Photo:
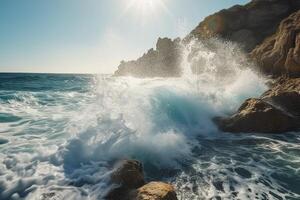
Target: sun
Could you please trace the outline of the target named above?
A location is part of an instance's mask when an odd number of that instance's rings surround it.
[[[156,16],[163,11],[168,12],[165,2],[167,0],[124,0],[126,1],[126,5],[125,12],[135,15],[135,17],[143,19]]]

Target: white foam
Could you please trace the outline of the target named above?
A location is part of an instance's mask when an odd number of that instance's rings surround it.
[[[6,123],[1,136],[10,142],[1,145],[0,184],[0,198],[20,198],[37,199],[45,194],[49,198],[53,196],[69,199],[99,199],[105,189],[110,170],[110,161],[126,158],[136,158],[148,166],[152,165],[158,169],[176,169],[183,170],[182,174],[175,175],[173,182],[178,189],[179,196],[183,199],[191,199],[215,197],[231,198],[232,193],[239,190],[238,197],[244,199],[248,193],[248,188],[258,191],[260,195],[269,190],[267,186],[263,188],[255,182],[267,170],[271,171],[265,180],[270,180],[272,169],[265,168],[267,164],[245,167],[254,160],[239,161],[234,153],[235,149],[230,149],[232,143],[222,148],[222,144],[235,140],[219,132],[211,120],[212,117],[234,111],[246,98],[257,96],[266,89],[264,79],[250,69],[252,64],[247,62],[243,53],[233,44],[216,40],[210,42],[213,48],[209,48],[206,44],[195,41],[184,50],[183,77],[164,79],[140,79],[127,77],[119,78],[104,76],[97,76],[89,92],[61,92],[57,91],[18,93],[21,97],[9,102],[1,102],[0,112],[10,113],[23,119],[17,122]],[[246,180],[227,168],[245,168],[252,173],[251,179]],[[288,141],[281,146],[269,144],[268,148],[275,150],[282,147],[299,148]],[[219,191],[211,183],[217,180],[221,180],[225,192]],[[275,191],[276,188],[283,188],[275,180],[271,191],[283,197],[281,192]],[[258,153],[249,147],[241,145],[239,151]],[[196,75],[191,74],[190,66],[203,73]],[[291,169],[296,169],[297,163],[293,163],[290,158]],[[187,162],[193,164],[191,169],[183,167]],[[231,192],[230,183],[234,180],[235,189]]]

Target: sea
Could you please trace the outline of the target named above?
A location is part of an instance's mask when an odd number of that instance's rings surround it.
[[[198,55],[207,58],[206,69],[196,76],[186,72],[182,77],[172,78],[150,78],[116,77],[112,75],[90,74],[44,74],[22,73],[0,73],[0,199],[47,199],[51,200],[70,199],[101,199],[109,189],[109,176],[113,168],[113,162],[124,159],[137,159],[143,163],[146,181],[165,181],[174,185],[179,200],[234,199],[283,199],[300,200],[300,133],[264,134],[259,133],[249,134],[233,134],[220,131],[212,121],[214,116],[225,116],[235,112],[244,100],[251,97],[259,97],[268,87],[266,78],[251,70],[238,67],[241,59],[228,50],[231,46],[225,45],[221,53],[214,54],[206,50]],[[224,69],[224,65],[228,67],[230,76],[219,75],[218,69]],[[230,63],[222,61],[224,56]]]

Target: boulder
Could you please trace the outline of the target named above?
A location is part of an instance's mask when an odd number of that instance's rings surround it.
[[[103,199],[112,200],[177,200],[176,194],[174,188],[169,184],[161,182],[152,182],[145,184],[142,164],[138,161],[134,160],[123,160],[117,164],[111,175],[111,183],[110,190],[104,195]]]
[[[290,78],[282,77],[277,80],[274,84],[272,88],[265,92],[261,97],[261,99],[277,107],[279,107],[289,113],[295,117],[300,117],[300,78]]]
[[[114,183],[118,184],[123,185],[129,188],[137,188],[141,186],[145,183],[144,179],[143,168],[142,164],[139,161],[135,160],[124,160],[117,164],[116,168],[111,175],[111,181]]]
[[[187,36],[185,40],[189,40],[190,38],[207,39],[216,36],[236,42],[242,45],[245,51],[250,52],[255,46],[259,44],[267,37],[274,34],[280,22],[290,14],[300,9],[299,0],[254,0],[243,6],[237,5],[228,9],[224,9],[214,14],[207,17]]]
[[[236,113],[229,117],[224,118],[220,117],[215,118],[214,121],[222,131],[228,132],[232,132],[259,133],[279,133],[291,131],[296,131],[300,129],[299,119],[298,119],[286,112],[260,99],[251,98],[245,101],[241,106]]]
[[[174,189],[172,185],[166,183],[160,182],[151,182],[136,190],[131,192],[130,197],[131,200],[177,200],[177,197]]]
[[[255,48],[249,55],[256,61],[260,68],[264,73],[270,74],[276,76],[284,74],[288,74],[290,76],[300,76],[300,10],[299,10],[288,17],[281,22],[277,32],[273,35],[264,40],[264,42]]]
[[[142,186],[145,184],[143,170],[142,164],[138,161],[134,160],[124,160],[116,164],[115,170],[114,170],[111,175],[111,179],[112,187],[111,188],[105,196],[104,199],[113,200],[117,200],[122,199],[126,200],[129,192]]]

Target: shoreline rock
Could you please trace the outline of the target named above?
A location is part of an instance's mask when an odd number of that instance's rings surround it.
[[[121,200],[119,199],[126,200],[177,200],[176,193],[172,185],[166,183],[160,182],[154,182],[146,183],[144,179],[143,165],[139,161],[135,160],[123,160],[117,164],[115,168],[111,175],[111,187],[112,187],[104,197],[104,199],[111,200]]]
[[[296,78],[292,79],[288,78],[281,78],[277,80],[272,88],[264,93],[259,99],[254,99],[254,98],[246,100],[241,106],[236,113],[228,117],[217,117],[213,119],[218,126],[220,130],[227,132],[231,132],[235,133],[239,132],[252,133],[279,133],[300,130],[300,78]]]

